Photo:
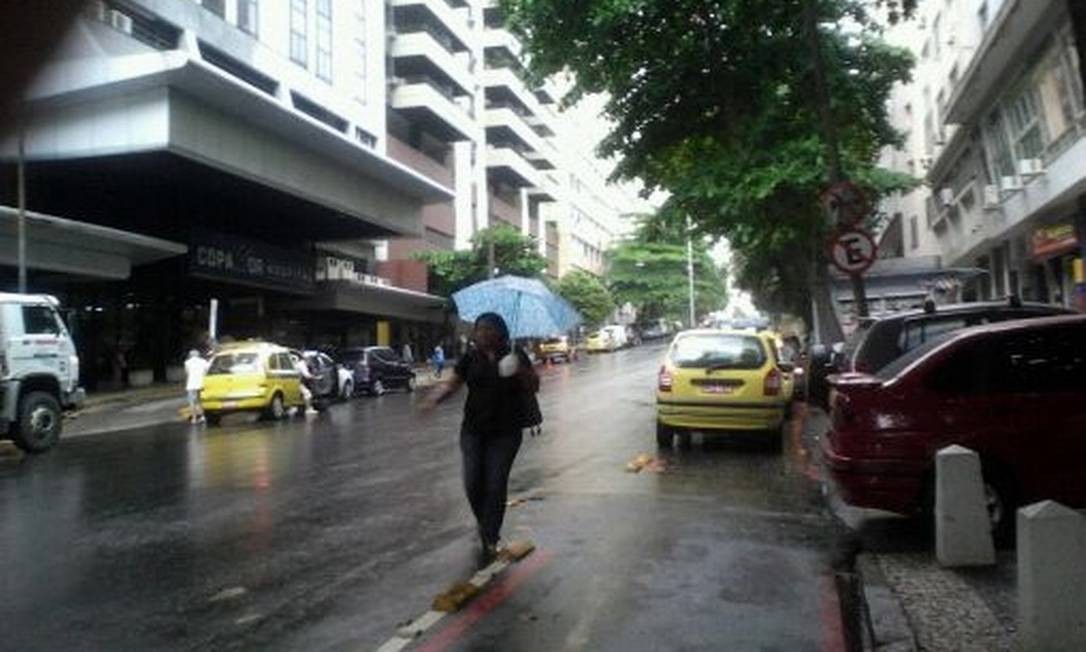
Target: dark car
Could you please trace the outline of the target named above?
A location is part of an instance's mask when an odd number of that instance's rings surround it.
[[[807,376],[809,396],[817,403],[825,404],[828,397],[826,378],[829,374],[854,371],[873,373],[929,340],[967,327],[1013,320],[1072,314],[1070,310],[1057,306],[1035,303],[1023,303],[1013,299],[1005,302],[982,302],[955,304],[904,311],[863,319],[847,341],[837,347],[837,351],[822,351],[811,357],[811,368]]]
[[[1086,507],[1086,475],[1081,472],[1086,454],[1086,344],[1086,316],[1076,315],[1013,321],[963,329],[931,339],[874,373],[851,372],[831,377],[831,430],[823,442],[824,457],[844,500],[849,504],[909,515],[931,507],[934,454],[942,448],[956,443],[976,451],[981,457],[989,513],[995,531],[1006,535],[1013,526],[1015,506],[1043,499],[1053,499],[1075,507]]]
[[[371,347],[346,349],[340,352],[340,361],[352,373],[355,391],[365,392],[377,396],[382,395],[390,389],[401,388],[409,392],[414,391],[416,383],[416,376],[410,365],[403,360],[394,350],[388,347],[375,346]]]

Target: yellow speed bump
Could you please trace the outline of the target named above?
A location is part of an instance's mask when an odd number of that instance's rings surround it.
[[[478,594],[480,590],[477,586],[468,582],[458,582],[435,598],[432,604],[433,611],[449,613],[457,611]]]
[[[502,548],[498,554],[498,558],[512,563],[520,560],[532,553],[535,549],[535,544],[527,540],[517,540]]]

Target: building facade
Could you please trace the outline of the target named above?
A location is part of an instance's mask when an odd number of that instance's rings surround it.
[[[129,368],[152,368],[160,380],[170,375],[188,347],[208,345],[211,299],[218,300],[218,339],[263,337],[299,347],[411,343],[417,352],[427,350],[452,331],[446,300],[427,293],[427,270],[413,255],[420,250],[466,248],[475,232],[494,223],[506,223],[536,238],[555,276],[577,265],[598,272],[614,223],[616,197],[595,168],[559,151],[562,116],[555,111],[556,86],[530,80],[518,41],[506,30],[494,0],[93,0],[25,97],[25,118],[17,132],[0,136],[1,173],[15,179],[20,160],[26,172],[29,290],[55,293],[68,306],[90,388],[120,383]],[[17,190],[7,183],[0,190],[0,278],[15,288]]]
[[[945,267],[973,268],[979,272],[960,288],[962,300],[983,300],[1015,295],[1028,300],[1082,307],[1083,269],[1083,197],[1086,192],[1086,122],[1080,54],[1082,33],[1076,35],[1073,0],[949,0],[920,4],[918,19],[893,31],[898,43],[914,50],[918,64],[913,83],[897,90],[892,105],[895,121],[906,134],[905,149],[885,155],[894,168],[912,173],[925,183],[917,191],[889,200],[884,207],[891,220],[883,236],[883,247],[904,257],[937,255]]]

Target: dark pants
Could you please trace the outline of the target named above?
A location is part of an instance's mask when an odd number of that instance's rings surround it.
[[[522,431],[518,429],[499,434],[482,435],[462,428],[460,441],[463,463],[463,475],[466,494],[478,524],[479,532],[484,544],[496,544],[499,539],[507,501],[508,480],[513,462],[522,441]]]

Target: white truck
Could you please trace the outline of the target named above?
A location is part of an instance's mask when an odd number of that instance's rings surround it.
[[[58,311],[59,303],[55,297],[44,295],[0,293],[0,438],[11,438],[19,448],[29,453],[39,453],[51,449],[60,439],[63,422],[63,411],[80,407],[85,395],[79,384],[79,361],[74,343],[67,328]]]

